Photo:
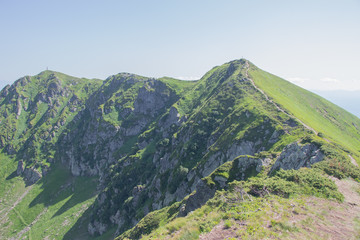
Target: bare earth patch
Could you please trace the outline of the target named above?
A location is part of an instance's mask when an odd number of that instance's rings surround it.
[[[350,155],[348,155],[350,159],[352,164],[358,167],[359,166],[355,159]]]
[[[307,236],[311,239],[331,239],[335,240],[352,239],[358,239],[359,235],[359,232],[357,228],[357,219],[360,219],[360,196],[358,192],[359,184],[354,181],[349,179],[339,180],[335,178],[331,178],[335,182],[340,192],[344,195],[345,199],[343,203],[312,197],[308,199],[309,213],[301,214],[290,219],[291,221],[300,223],[300,228],[306,229],[308,233]],[[303,232],[291,233],[291,238],[303,238]],[[310,220],[306,222],[309,218]]]
[[[199,238],[201,240],[214,240],[223,239],[236,238],[237,235],[236,235],[235,231],[238,230],[234,227],[228,228],[226,228],[224,223],[223,221],[220,223],[212,229],[209,233],[201,235]]]
[[[335,201],[312,197],[305,198],[304,204],[300,207],[300,211],[294,211],[290,212],[278,211],[274,220],[282,222],[287,226],[291,226],[289,229],[285,228],[278,228],[272,225],[269,220],[263,219],[262,228],[277,234],[266,239],[329,239],[333,240],[360,239],[360,184],[350,179],[345,179],[341,180],[332,178],[338,187],[339,191],[344,195],[345,199],[343,203]],[[246,224],[237,221],[231,228],[225,228],[224,222],[220,223],[209,232],[200,236],[202,240],[208,239],[212,240],[229,239],[242,239],[237,237],[240,231],[246,231]],[[268,215],[273,215],[274,209],[267,212]]]

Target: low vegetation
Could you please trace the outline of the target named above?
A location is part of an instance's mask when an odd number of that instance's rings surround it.
[[[360,162],[360,120],[324,99],[257,68],[244,58],[213,68],[198,81],[182,81],[167,77],[156,79],[125,73],[114,75],[103,81],[77,78],[47,70],[35,76],[22,78],[0,91],[0,213],[0,238],[11,239],[137,239],[205,239],[212,234],[225,234],[228,239],[291,238],[299,234],[305,238],[314,221],[325,221],[326,216],[314,208],[327,209],[312,202],[320,202],[327,206],[344,206],[346,199],[336,184],[341,179],[360,181],[360,170],[355,161]],[[272,167],[284,152],[288,161],[305,160],[309,168],[271,171]],[[41,178],[34,184],[27,180],[25,169]],[[293,152],[285,153],[286,146],[296,146]],[[199,196],[202,191],[207,193],[206,199]],[[295,221],[296,215],[302,218]]]

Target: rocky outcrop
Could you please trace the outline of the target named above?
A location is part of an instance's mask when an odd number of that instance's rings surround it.
[[[205,180],[201,180],[198,184],[196,188],[196,192],[189,196],[189,197],[185,204],[180,209],[180,211],[178,215],[180,217],[185,216],[190,212],[200,207],[205,204],[208,200],[214,196],[216,191],[216,187],[214,186],[210,186],[203,181]]]
[[[135,113],[147,114],[153,117],[157,112],[165,106],[170,97],[170,95],[166,94],[165,89],[166,91],[166,85],[161,82],[155,80],[151,80],[146,82],[143,87],[140,88],[136,99],[134,103],[134,109]]]
[[[254,155],[254,153],[260,148],[256,148],[255,143],[250,141],[244,141],[239,143],[235,143],[229,147],[229,148],[224,154],[224,151],[220,151],[215,153],[211,155],[204,165],[202,172],[202,177],[206,177],[218,167],[222,164],[227,161],[231,161],[240,155]]]
[[[33,168],[25,168],[23,172],[23,176],[25,181],[27,185],[31,185],[37,182],[42,176],[42,174],[37,170]]]
[[[263,166],[267,166],[270,164],[271,160],[270,158],[257,158],[250,156],[241,156],[233,161],[235,165],[237,162],[237,171],[235,171],[233,178],[237,180],[246,180],[250,175],[252,170],[258,173],[262,170]],[[234,165],[233,168],[235,167]]]
[[[158,126],[163,130],[168,129],[171,125],[175,124],[175,125],[179,126],[182,121],[183,123],[186,119],[186,117],[181,117],[177,109],[173,106],[172,106],[169,111],[169,112],[165,117],[160,120]],[[166,131],[163,132],[166,133]]]
[[[22,174],[24,171],[24,162],[21,160],[19,160],[16,172],[18,176],[22,175]]]
[[[216,185],[208,184],[206,179],[201,179],[196,186],[195,192],[191,195],[185,203],[180,209],[178,216],[186,216],[190,212],[200,207],[205,204],[208,200],[214,196],[216,190],[226,188],[228,181],[239,180],[244,180],[249,177],[253,174],[253,172],[259,173],[262,169],[263,166],[268,166],[271,160],[268,158],[261,159],[249,156],[240,156],[233,161],[223,164],[228,166],[229,171],[228,175],[231,171],[232,176],[228,176],[232,179],[229,179],[223,175],[219,175],[218,170],[219,168],[212,173],[209,177]]]
[[[305,145],[301,145],[296,142],[290,144],[285,147],[273,166],[272,165],[271,172],[281,169],[287,170],[294,169],[296,170],[302,167],[311,167],[311,165],[324,159],[324,155],[321,151],[316,145],[311,143]]]
[[[72,132],[61,137],[60,144],[62,150],[65,154],[60,155],[61,160],[68,165],[73,175],[77,176],[84,175],[99,175],[101,178],[108,173],[105,169],[117,160],[126,155],[125,153],[119,153],[119,149],[127,142],[129,138],[135,137],[145,131],[150,123],[170,109],[168,116],[161,127],[167,127],[180,121],[176,108],[169,107],[179,98],[174,91],[161,81],[155,79],[142,77],[131,74],[121,73],[107,79],[103,84],[86,103],[86,109],[78,114],[73,123],[76,126]],[[136,146],[141,149],[146,147],[150,141],[145,142],[138,142]],[[105,115],[117,115],[117,119],[109,120]],[[76,101],[75,96],[71,100]],[[73,143],[75,138],[76,144]]]
[[[22,111],[22,105],[19,99],[16,100],[15,111],[16,115],[16,119],[18,119]]]
[[[0,96],[1,98],[5,98],[9,93],[9,89],[12,87],[10,85],[6,85],[0,92]]]
[[[51,99],[57,96],[63,96],[64,94],[64,92],[61,86],[61,83],[58,78],[54,75],[53,74],[49,80],[52,80],[48,86],[48,91],[47,89],[46,97],[47,99]]]
[[[88,231],[91,235],[95,235],[95,233],[99,233],[101,235],[106,231],[107,227],[107,225],[96,220],[93,222],[88,224]]]

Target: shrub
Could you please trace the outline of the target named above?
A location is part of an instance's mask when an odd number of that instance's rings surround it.
[[[315,168],[320,169],[327,173],[327,174],[335,177],[340,179],[348,177],[355,179],[355,180],[360,179],[360,168],[355,166],[348,160],[347,160],[340,158],[331,158],[331,159],[317,163],[312,166]]]

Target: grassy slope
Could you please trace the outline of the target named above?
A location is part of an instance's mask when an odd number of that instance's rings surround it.
[[[286,129],[286,134],[282,135],[280,140],[276,145],[269,144],[263,146],[272,151],[280,151],[284,146],[305,136],[305,132],[302,126],[291,128],[284,123],[290,117],[278,111],[273,105],[266,101],[265,97],[253,88],[249,81],[243,80],[243,69],[241,63],[235,61],[234,63],[222,65],[213,69],[206,74],[201,80],[196,83],[195,87],[186,92],[185,96],[180,99],[175,105],[182,114],[188,115],[188,119],[174,136],[182,134],[190,130],[192,135],[189,141],[185,142],[179,146],[179,152],[182,151],[189,154],[185,157],[181,157],[178,166],[181,165],[178,169],[184,168],[189,169],[199,167],[200,170],[202,165],[211,154],[222,149],[226,149],[236,141],[247,139],[252,140],[263,139],[265,134],[262,130],[267,129],[271,134],[275,129],[279,130]],[[207,155],[202,155],[207,151],[205,143],[208,139],[210,135],[219,135],[218,139],[210,149],[211,153]],[[177,188],[182,180],[180,176],[176,181],[165,182],[164,188],[170,191]],[[192,148],[194,146],[200,146],[199,150]],[[229,71],[231,64],[233,71]]]
[[[354,156],[360,163],[360,119],[321,97],[280,78],[271,74],[261,70],[252,65],[249,72],[250,77],[254,80],[255,84],[259,87],[270,97],[296,117],[319,132],[323,133],[324,137],[339,144],[347,149],[351,150],[356,155]]]
[[[60,240],[64,236],[68,239],[72,239],[73,234],[77,236],[84,236],[82,232],[76,232],[77,225],[76,220],[85,212],[87,207],[94,201],[95,184],[84,178],[71,178],[65,170],[60,167],[41,181],[33,186],[28,195],[8,214],[11,224],[0,222],[3,227],[0,231],[0,237],[8,238],[12,236],[16,236],[18,232],[32,222],[41,214],[41,218],[33,225],[31,230],[25,234],[28,239],[39,239],[49,236]],[[352,124],[360,126],[359,120],[336,106],[311,93],[272,75],[253,67],[249,72],[256,84],[272,98],[295,116],[318,131],[324,133],[325,137],[337,142],[359,154],[359,132]],[[208,98],[209,90],[213,91],[216,84],[206,85],[206,81],[198,82],[184,82],[168,78],[162,78],[161,80],[179,93],[189,92],[186,96],[175,105],[183,115],[195,110],[191,108],[197,105],[200,107],[194,112],[210,113],[211,108],[216,106],[217,99]],[[2,167],[0,185],[1,206],[0,211],[4,211],[22,195],[27,189],[19,177],[9,178],[10,173],[16,169],[16,161],[1,155],[0,161]],[[259,105],[258,100],[262,97],[258,95],[259,99],[253,98],[233,107],[240,108],[244,105],[254,105],[253,111],[265,110],[267,114],[273,115],[278,114],[266,105]],[[192,99],[203,99],[207,99],[206,104],[200,104]],[[61,186],[70,181],[72,184],[62,190]],[[204,78],[209,77],[217,68],[213,68]],[[49,225],[58,227],[46,229],[44,225]],[[343,129],[337,126],[332,123],[344,125]],[[86,228],[82,227],[81,231],[85,232]],[[311,106],[316,104],[317,110]],[[330,117],[335,115],[336,121]],[[209,108],[202,107],[209,104]],[[20,115],[25,119],[27,116]],[[227,65],[221,67],[226,69]]]
[[[20,79],[13,84],[15,89],[4,98],[0,98],[0,136],[3,142],[10,143],[16,150],[27,151],[27,164],[33,164],[36,162],[41,162],[46,165],[45,159],[51,158],[53,153],[49,151],[40,151],[41,145],[49,145],[45,148],[48,149],[56,142],[58,137],[67,125],[79,111],[83,106],[75,106],[69,101],[73,96],[77,97],[78,101],[84,103],[91,93],[101,85],[102,81],[95,79],[91,80],[87,79],[82,79],[51,71],[45,71],[35,76]],[[67,92],[61,95],[59,93],[51,98],[53,102],[58,101],[50,110],[49,104],[37,99],[40,94],[46,95],[49,87],[53,83],[60,85],[60,91]],[[21,104],[21,113],[18,119],[14,110],[14,106],[17,101]],[[46,140],[51,134],[54,134],[50,141]],[[30,149],[26,143],[31,144]],[[20,149],[25,145],[26,149]],[[35,139],[32,144],[31,138]],[[69,108],[76,107],[72,110]]]
[[[70,176],[69,171],[60,165],[52,165],[53,170],[40,181],[31,186],[26,186],[21,177],[17,177],[15,171],[17,166],[16,155],[12,158],[1,153],[0,158],[0,210],[2,216],[0,222],[0,239],[20,238],[27,239],[42,239],[46,237],[60,239],[71,229],[87,208],[95,201],[96,187],[96,179],[85,177],[76,178]],[[3,101],[1,106],[2,112],[8,111],[8,117],[2,120],[0,127],[2,134],[8,134],[11,144],[20,149],[30,136],[34,136],[38,139],[34,146],[29,148],[40,152],[40,144],[55,144],[59,135],[66,126],[60,126],[55,137],[44,143],[43,138],[50,128],[60,121],[70,122],[80,109],[71,112],[69,102],[74,93],[80,101],[85,102],[89,95],[100,85],[102,81],[96,80],[82,79],[51,71],[45,71],[35,76],[26,78],[25,84],[20,84],[21,79],[14,83],[18,96],[14,95],[8,96],[12,99],[10,103]],[[37,104],[37,111],[33,112],[29,109],[25,110],[29,101],[33,101],[39,93],[46,93],[50,82],[58,81],[61,86],[67,89],[68,95],[55,97],[59,103],[54,109],[48,109],[48,104],[44,103]],[[11,109],[18,98],[23,108],[17,120]],[[39,157],[35,160],[44,164],[50,164],[45,157]],[[48,151],[35,156],[52,155]],[[49,117],[44,117],[48,111],[55,112]],[[17,129],[13,136],[10,132],[13,128]],[[31,225],[30,230],[25,228]],[[23,99],[27,97],[27,102]]]
[[[256,83],[271,98],[284,109],[317,131],[323,133],[325,137],[339,144],[344,148],[348,149],[354,154],[358,154],[357,150],[360,145],[356,142],[351,142],[351,138],[356,138],[358,134],[353,124],[360,126],[357,118],[331,103],[305,90],[272,75],[265,75],[272,78],[273,82],[267,82],[262,85],[258,83],[266,77],[261,74],[267,74],[253,66],[249,73]],[[137,226],[120,236],[118,239],[137,238],[144,232],[152,234],[144,238],[156,239],[172,237],[176,239],[197,239],[200,233],[207,232],[226,216],[227,212],[232,212],[231,208],[220,208],[214,211],[214,206],[207,204],[205,214],[203,210],[197,210],[187,218],[173,218],[174,207],[178,209],[181,203],[175,203],[175,205],[150,214],[139,222]],[[194,118],[194,125],[197,121],[196,114],[201,113],[203,120],[206,115],[208,104],[218,110],[219,107],[215,96],[221,93],[221,85],[211,84],[211,75],[214,74],[216,79],[220,79],[222,70],[226,70],[229,64],[225,64],[213,69],[198,82],[196,86],[175,105],[183,113],[189,113],[191,109],[195,114],[190,119]],[[318,192],[312,185],[324,186],[317,181],[327,181],[327,176],[321,177],[326,173],[313,170],[309,172],[304,169],[304,180],[315,178],[308,183],[301,185],[276,178],[266,179],[256,178],[252,183],[257,186],[272,188],[276,191],[281,189],[287,194],[314,195],[329,198],[335,197],[341,200],[341,196],[334,188],[327,193],[321,192],[326,188],[321,188]],[[243,104],[231,106],[235,109],[239,107],[246,110],[250,105],[252,110],[266,113],[269,118],[279,116],[286,120],[286,116],[275,110],[271,104],[265,104],[261,95],[251,89],[246,89],[247,96],[240,100]],[[284,135],[281,140],[281,146],[297,140],[308,134],[327,145],[326,141],[314,136],[312,133],[297,129],[294,133]],[[270,206],[269,211],[277,211],[279,206],[293,204],[292,199],[275,198],[269,201],[277,206]],[[274,227],[283,232],[289,229],[299,229],[288,226],[286,222],[274,222]],[[252,237],[258,226],[253,226],[252,219],[250,226],[242,233],[243,237]],[[261,199],[256,199],[256,203],[243,203],[249,208],[256,210],[258,204],[265,202],[264,209],[268,204],[267,200]],[[271,228],[259,232],[258,237],[271,236],[278,236]],[[194,109],[197,104],[196,99],[203,97],[207,100]],[[206,95],[214,89],[218,90],[215,95]],[[270,150],[280,151],[276,143]],[[333,150],[343,152],[335,146],[331,144]],[[230,79],[241,72],[239,68]],[[274,94],[278,94],[277,98],[270,95],[270,90]],[[344,124],[343,129],[339,130],[339,124]],[[232,85],[233,89],[237,85],[236,80]],[[254,214],[253,220],[257,219],[258,214]],[[245,90],[246,84],[239,89]],[[320,164],[319,169],[325,169]],[[333,183],[327,183],[332,188]],[[337,134],[342,137],[336,139]],[[232,194],[226,191],[225,195]],[[226,79],[223,83],[228,84]],[[229,94],[228,89],[224,90]],[[266,221],[271,221],[267,217]],[[255,220],[253,224],[258,224]],[[331,132],[336,129],[335,133]]]
[[[322,171],[316,168],[304,168],[297,170],[280,171],[268,178],[266,169],[260,174],[245,181],[233,181],[227,190],[217,191],[215,197],[207,202],[203,207],[190,213],[185,217],[176,217],[176,213],[183,203],[178,201],[169,207],[153,212],[140,221],[137,226],[121,235],[117,239],[169,239],[198,239],[200,235],[204,235],[202,239],[207,239],[217,235],[232,239],[263,239],[267,238],[284,239],[306,239],[310,237],[316,239],[328,239],[332,233],[339,235],[339,231],[349,231],[346,238],[354,234],[359,234],[359,228],[353,227],[353,223],[358,225],[360,214],[360,207],[352,207],[350,203],[358,202],[360,198],[359,191],[360,183],[347,179],[333,181]],[[254,197],[254,192],[262,192],[263,197]],[[216,175],[218,171],[223,171],[224,167],[220,167],[211,175]],[[346,219],[345,225],[342,218]],[[325,231],[328,227],[331,231]]]
[[[188,81],[180,80],[168,77],[163,77],[158,79],[166,84],[172,89],[179,95],[180,95],[190,90],[196,85],[198,81]]]
[[[189,113],[189,120],[187,124],[194,126],[200,121],[203,126],[207,118],[211,124],[216,126],[215,131],[211,134],[216,134],[221,133],[221,136],[217,142],[221,145],[216,147],[224,147],[225,149],[235,141],[241,140],[247,133],[249,137],[257,137],[263,133],[257,130],[258,134],[250,132],[257,127],[256,126],[264,124],[264,121],[271,119],[271,124],[274,129],[286,129],[287,134],[284,134],[278,142],[271,147],[271,149],[279,151],[286,145],[300,138],[305,135],[302,127],[290,129],[284,123],[289,117],[275,109],[273,105],[266,101],[263,95],[254,89],[251,84],[240,80],[245,74],[240,61],[234,61],[214,68],[205,74],[195,87],[188,91],[186,95],[175,104],[179,111],[185,113]],[[209,117],[215,112],[220,113],[215,118],[219,119],[221,124],[214,124],[214,119]],[[235,70],[229,75],[228,72],[231,65],[235,66]],[[251,113],[251,118],[245,117],[245,112]],[[202,126],[197,126],[202,129]]]
[[[86,177],[75,178],[71,176],[67,170],[60,166],[57,167],[39,182],[31,186],[26,186],[20,177],[14,177],[14,174],[9,174],[16,170],[17,163],[14,159],[1,155],[0,158],[1,169],[0,174],[0,194],[1,198],[0,209],[2,217],[0,219],[0,239],[9,239],[13,237],[25,239],[43,239],[46,237],[60,239],[66,234],[86,210],[91,205],[95,199],[97,179]],[[31,226],[30,230],[22,232],[27,226]]]
[[[235,191],[218,192],[216,196],[201,208],[194,211],[184,218],[176,218],[167,223],[165,221],[161,222],[159,227],[149,235],[143,235],[141,239],[185,239],[183,240],[202,239],[228,239],[232,240],[239,239],[328,239],[333,238],[354,239],[358,239],[360,235],[359,226],[359,208],[348,207],[348,203],[344,203],[315,197],[299,196],[287,198],[282,198],[275,195],[268,195],[262,198],[254,198],[250,196],[243,196]],[[359,188],[359,184],[355,182],[357,190]]]
[[[33,186],[27,187],[21,178],[16,176],[15,172],[17,165],[17,161],[2,154],[0,160],[1,167],[0,198],[0,211],[7,214],[0,222],[0,238],[8,239],[8,238],[21,236],[25,239],[42,239],[46,237],[58,239],[97,239],[88,235],[87,230],[87,222],[91,212],[87,209],[94,202],[96,194],[96,179],[87,177],[74,178],[60,165],[56,166],[52,165],[52,171],[40,181]],[[94,89],[102,82],[97,80],[80,79],[56,72],[45,71],[36,76],[31,77],[31,81],[24,87],[19,87],[18,91],[20,94],[32,99],[40,92],[44,91],[49,82],[47,80],[52,73],[60,80],[62,85],[70,85],[73,93],[77,95],[79,99],[85,101],[88,97],[85,88]],[[26,122],[29,118],[29,112],[23,110],[17,121],[12,113],[10,116],[17,128],[17,138],[25,130],[32,133],[37,132],[48,128],[50,123],[54,125],[61,117],[66,117],[67,122],[70,122],[76,113],[69,112],[68,107],[63,107],[63,110],[50,122],[43,123],[35,128],[29,130]],[[165,78],[158,79],[167,85],[174,91],[180,94],[193,86],[196,82],[184,81],[163,77]],[[33,126],[36,125],[46,111],[48,111],[46,104],[42,104],[37,112],[31,119]],[[100,239],[113,239],[113,234],[115,229],[111,229],[105,234],[98,238]],[[31,225],[31,229],[20,234],[20,231]],[[64,99],[60,98],[60,102],[66,103],[71,96]],[[13,127],[8,124],[2,124],[2,127],[6,128]],[[9,210],[13,205],[16,201],[15,209]],[[57,138],[52,141],[56,143]],[[27,137],[27,135],[21,137]]]

